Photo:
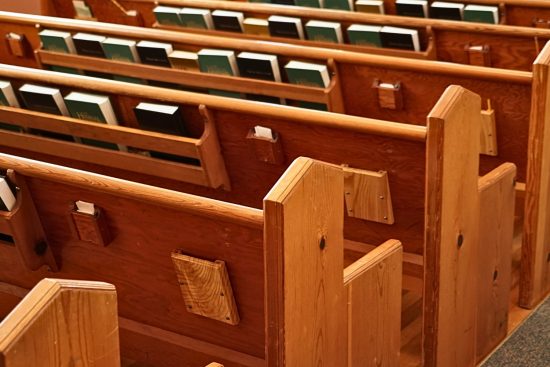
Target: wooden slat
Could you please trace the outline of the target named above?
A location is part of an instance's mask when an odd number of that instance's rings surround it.
[[[116,292],[113,286],[105,283],[78,281],[43,279],[0,325],[0,358],[4,367],[23,367],[32,366],[55,367],[63,365],[70,365],[79,360],[84,361],[89,366],[116,367],[120,366],[118,335],[117,308]]]
[[[527,176],[525,194],[524,230],[520,279],[520,305],[530,309],[550,291],[550,228],[548,224],[550,212],[550,75],[550,44],[547,44],[533,65],[533,72],[535,76],[533,84],[531,114],[529,130],[529,142]]]
[[[298,158],[264,199],[265,225],[266,304],[266,337],[267,365],[272,366],[346,366],[346,354],[345,296],[343,281],[343,177],[340,169],[304,158]]]
[[[389,240],[344,269],[344,283],[346,288],[348,300],[348,367],[391,367],[399,365],[401,320],[402,264],[402,247],[400,242],[396,240]]]
[[[473,366],[475,362],[475,308],[476,288],[472,286],[471,274],[475,273],[475,257],[477,257],[479,204],[477,187],[479,160],[479,146],[481,100],[479,96],[458,86],[449,86],[428,117],[429,126],[427,159],[426,236],[424,259],[425,280],[424,289],[424,324],[423,331],[424,367],[440,366],[457,367]]]
[[[477,362],[479,362],[505,338],[507,334],[509,299],[511,286],[512,266],[512,248],[514,224],[514,214],[515,194],[514,183],[516,172],[515,165],[508,163],[500,166],[486,175],[479,179],[478,187],[480,194],[480,235],[476,259],[478,268],[476,284],[478,289],[477,293],[476,350]]]

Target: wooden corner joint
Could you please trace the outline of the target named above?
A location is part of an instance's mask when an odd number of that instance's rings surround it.
[[[184,299],[187,311],[194,314],[206,317],[232,325],[237,325],[240,320],[233,292],[225,262],[220,260],[210,261],[189,256],[184,254],[179,251],[174,251],[171,256],[176,273],[181,292]]]

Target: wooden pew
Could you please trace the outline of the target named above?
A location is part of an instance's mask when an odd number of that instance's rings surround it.
[[[7,367],[40,366],[47,367],[65,366],[82,363],[87,366],[120,367],[116,290],[111,284],[99,282],[53,279],[44,278],[32,290],[0,324],[0,365]]]
[[[307,140],[285,140],[287,158],[293,156],[292,151],[298,147],[303,154],[313,153],[319,158],[341,164],[343,156],[347,156],[349,166],[364,169],[385,170],[390,173],[392,201],[395,209],[396,221],[392,226],[350,218],[346,220],[346,239],[371,243],[382,243],[378,239],[387,234],[402,235],[406,251],[425,254],[424,265],[427,273],[425,286],[427,310],[424,321],[430,325],[425,333],[426,347],[435,346],[428,357],[434,363],[439,358],[445,358],[447,348],[456,348],[456,330],[471,325],[461,337],[465,337],[461,362],[465,365],[475,360],[474,338],[468,333],[476,331],[472,324],[476,305],[472,302],[457,309],[449,306],[457,296],[471,293],[471,297],[461,298],[471,300],[475,298],[473,288],[458,279],[474,272],[459,272],[458,278],[450,275],[455,267],[472,266],[477,240],[477,208],[478,140],[473,138],[479,133],[479,98],[457,86],[449,88],[429,118],[428,128],[377,122],[363,119],[361,125],[346,124],[343,116],[336,127],[342,131],[320,123],[315,124],[316,140],[310,151],[304,144]],[[228,151],[226,155],[227,167],[257,167],[253,177],[236,169],[231,179],[233,186],[232,192],[202,191],[195,186],[178,186],[189,188],[189,192],[202,193],[215,197],[232,197],[232,201],[243,204],[256,201],[249,193],[267,193],[257,184],[268,185],[277,178],[271,175],[281,171],[278,166],[262,167],[247,155],[239,156],[235,165],[227,163],[234,155]],[[299,136],[301,115],[293,112],[288,121],[281,120],[272,126],[283,136]],[[456,249],[456,224],[461,222],[462,238],[469,245]],[[444,289],[458,289],[455,293],[438,302],[437,283]],[[454,258],[460,254],[455,265],[440,269],[440,256]],[[452,228],[444,229],[450,222],[439,222],[443,208],[459,217],[452,219],[445,216],[452,224]],[[233,120],[231,132],[245,136],[250,127],[239,127]],[[347,142],[341,145],[342,151],[327,149],[320,150],[318,146],[333,147],[337,141]],[[462,174],[455,178],[447,166],[457,167]],[[465,209],[464,216],[450,209],[456,204]],[[227,112],[218,109],[214,114],[218,122]],[[239,113],[240,121],[250,124],[244,110]],[[46,228],[57,228],[54,214],[45,219],[55,219]],[[114,82],[108,82],[113,93],[118,93]],[[450,314],[454,315],[438,323],[438,317]],[[431,224],[424,228],[424,214]],[[264,114],[271,112],[268,106],[262,106]],[[64,228],[61,236],[66,239],[68,234]],[[463,198],[459,204],[450,199]],[[304,128],[311,131],[311,121]],[[350,134],[354,139],[347,139],[345,134]],[[441,237],[440,231],[446,232],[446,237]],[[52,243],[53,253],[58,245]],[[239,145],[234,143],[230,145],[234,149]],[[425,157],[429,163],[424,169]],[[273,114],[268,120],[275,122]],[[77,180],[85,185],[87,180]],[[455,185],[463,180],[465,184]],[[87,78],[80,78],[83,83]],[[63,229],[66,222],[62,220]]]
[[[139,13],[143,21],[143,26],[202,34],[210,34],[234,38],[270,40],[298,45],[302,45],[411,58],[428,59],[473,65],[529,71],[535,58],[550,37],[550,29],[517,27],[433,19],[371,14],[324,9],[305,8],[281,5],[249,3],[245,2],[205,0],[121,0],[120,4]],[[286,38],[261,36],[229,32],[159,25],[154,17],[153,10],[157,3],[168,6],[202,8],[214,10],[218,9],[243,12],[246,17],[266,18],[270,15],[281,15],[301,18],[303,26],[309,20],[322,20],[342,23],[343,33],[352,24],[388,25],[418,29],[422,48],[421,52],[346,44],[338,44]],[[117,23],[117,10],[109,1],[92,0],[87,2],[99,21]],[[56,10],[52,15],[68,18],[75,18],[71,0],[51,0]],[[482,51],[471,47],[482,46]]]
[[[123,355],[130,359],[161,366],[204,365],[216,359],[226,366],[309,366],[319,362],[342,366],[358,352],[373,355],[373,366],[384,360],[384,365],[393,366],[399,355],[399,320],[401,256],[401,244],[393,239],[344,269],[343,224],[343,202],[341,196],[344,180],[341,168],[303,158],[296,160],[264,199],[264,211],[75,170],[2,154],[0,166],[14,170],[9,175],[20,188],[31,192],[27,197],[20,195],[17,199],[32,199],[52,247],[57,247],[61,265],[56,277],[70,277],[107,279],[116,285],[119,297],[120,331]],[[104,218],[115,235],[113,241],[102,247],[75,237],[74,226],[83,226],[83,221],[76,221],[68,204],[77,198],[91,200],[101,209],[103,217],[91,216],[94,221]],[[45,268],[35,272],[26,271],[13,248],[2,245],[0,261],[10,268],[2,267],[0,278],[5,287],[30,288],[46,274]],[[365,330],[362,326],[376,320],[382,328]],[[364,304],[369,304],[373,311],[359,312]],[[182,222],[187,224],[187,230],[182,230]],[[353,341],[352,347],[347,347],[348,340]]]

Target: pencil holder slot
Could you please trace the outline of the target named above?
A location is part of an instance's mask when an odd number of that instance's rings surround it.
[[[37,211],[29,191],[25,178],[8,169],[8,179],[18,187],[16,194],[16,203],[13,209],[7,212],[5,211],[0,212],[0,230],[2,242],[14,245],[22,262],[27,269],[32,271],[37,270],[45,265],[48,266],[50,271],[57,271],[58,268],[49,245]]]
[[[248,133],[246,138],[248,142],[251,152],[259,161],[275,165],[280,165],[284,163],[285,159],[283,149],[278,133],[271,131],[272,137],[267,137],[257,136],[253,128]]]
[[[101,209],[96,207],[94,214],[83,213],[75,210],[71,212],[72,219],[78,236],[81,241],[89,242],[97,246],[106,247],[112,240],[112,238],[106,218]]]
[[[465,48],[465,51],[469,64],[475,66],[484,66],[489,67],[491,66],[490,47],[489,45],[472,45],[468,44]]]
[[[382,108],[396,110],[401,110],[403,107],[403,100],[402,93],[401,82],[393,83],[386,83],[382,82],[378,79],[374,79],[373,88],[377,89],[379,106]]]
[[[20,57],[22,58],[26,56],[28,47],[26,41],[25,35],[11,32],[6,35],[6,40],[8,45],[8,49],[13,56]]]

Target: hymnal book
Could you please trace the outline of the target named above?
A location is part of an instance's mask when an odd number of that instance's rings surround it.
[[[238,12],[221,10],[216,10],[212,12],[212,16],[215,29],[221,31],[235,32],[242,33],[243,31],[243,26],[244,16],[242,12]]]
[[[150,41],[140,41],[136,46],[140,58],[142,63],[152,65],[166,67],[170,67],[171,65],[168,56],[173,50],[172,45],[167,43],[154,42]]]
[[[42,43],[42,47],[44,50],[62,53],[69,53],[76,54],[76,49],[70,32],[66,32],[51,30],[44,30],[38,33]],[[74,74],[81,74],[77,69],[57,66],[50,66],[50,69],[54,71],[69,73]]]
[[[73,3],[73,7],[75,11],[75,15],[79,18],[93,18],[93,15],[91,10],[84,0],[73,0],[72,3]]]
[[[383,47],[403,49],[407,50],[420,51],[420,43],[419,38],[418,31],[414,29],[401,28],[395,27],[385,26],[381,29],[380,33]]]
[[[295,0],[295,5],[298,6],[306,7],[319,8],[323,8],[324,6],[324,0]]]
[[[133,109],[137,120],[141,128],[145,130],[153,131],[162,133],[182,136],[186,136],[186,131],[179,106],[148,103],[142,102]]]
[[[239,72],[236,60],[235,53],[232,51],[227,50],[203,49],[198,52],[198,58],[200,70],[201,72],[234,76],[239,76]],[[210,94],[235,98],[240,98],[242,97],[240,93],[216,90],[209,90]]]
[[[355,7],[356,11],[374,14],[385,14],[384,5],[384,4],[383,0],[359,0],[355,2]]]
[[[266,36],[270,35],[268,22],[266,19],[254,18],[245,18],[243,22],[243,29],[244,33],[248,34]]]
[[[91,94],[78,92],[72,92],[65,97],[65,103],[70,114],[73,118],[112,125],[118,125],[117,119],[109,98],[108,96]],[[115,150],[127,151],[127,147],[123,145],[86,138],[81,138],[81,142],[84,144]]]
[[[314,41],[336,43],[343,43],[343,36],[341,26],[341,24],[336,22],[329,22],[323,21],[311,20],[306,23],[306,28],[307,38]]]
[[[474,22],[494,24],[499,24],[499,10],[497,6],[490,6],[478,5],[468,4],[464,9],[464,21]]]
[[[24,84],[19,90],[21,97],[26,108],[30,110],[57,115],[70,116],[62,96],[60,90],[56,88],[47,87],[30,84]],[[68,141],[76,141],[73,137],[68,135],[35,129],[30,129],[31,132],[44,136],[56,139]]]
[[[105,54],[108,59],[125,62],[136,63],[140,63],[141,61],[136,46],[136,41],[127,39],[111,38],[111,37],[105,39],[102,43]],[[135,78],[117,75],[113,75],[115,80],[139,84],[145,84],[144,80]]]
[[[285,67],[286,74],[290,83],[313,87],[327,88],[330,84],[330,77],[328,69],[326,65],[296,61],[290,61]],[[328,110],[325,104],[309,102],[300,102],[299,105],[301,107],[319,110]]]
[[[0,211],[12,211],[16,204],[16,198],[15,193],[10,186],[5,176],[0,176]]]
[[[179,14],[181,9],[179,8],[163,6],[157,6],[152,10],[158,23],[162,25],[175,26],[182,26],[183,24]]]
[[[199,71],[198,55],[194,52],[182,51],[177,50],[172,52],[168,55],[170,62],[173,68],[177,69],[186,70]]]
[[[424,17],[424,18],[428,16],[428,0],[396,0],[395,5],[397,14],[402,16],[417,17]]]
[[[330,9],[335,9],[353,11],[354,7],[353,0],[324,0],[324,7]]]
[[[268,23],[269,27],[270,35],[276,37],[292,38],[299,39],[304,39],[304,33],[302,23],[300,18],[288,17],[272,15],[268,19]]]
[[[382,28],[381,26],[367,25],[357,24],[353,24],[348,27],[347,31],[349,40],[351,44],[355,44],[364,46],[375,47],[382,47],[382,41],[380,32]]]
[[[214,29],[214,25],[212,17],[211,11],[207,9],[185,8],[180,10],[180,18],[183,26],[191,28],[208,29]]]
[[[105,36],[92,34],[82,33],[78,33],[72,37],[73,39],[77,53],[80,55],[91,57],[106,58],[105,53],[103,49],[102,43],[106,38]],[[99,72],[85,71],[86,75],[99,78],[111,79],[113,77],[111,75]]]
[[[12,86],[9,81],[4,81],[0,80],[0,106],[8,106],[15,107],[19,108],[20,106]],[[13,131],[21,131],[21,128],[18,126],[6,123],[0,122],[0,129],[8,130]]]
[[[296,5],[294,0],[271,0],[267,2],[269,2],[273,4],[284,5],[288,5],[292,6]]]
[[[241,52],[237,57],[237,62],[241,76],[243,77],[266,80],[270,81],[281,82],[281,78],[277,55],[264,54],[247,52]],[[277,104],[285,102],[276,97],[272,97],[254,94],[247,94],[247,99]]]
[[[430,17],[436,19],[455,20],[460,21],[463,19],[464,9],[464,4],[447,2],[436,1],[431,4],[430,9]]]

